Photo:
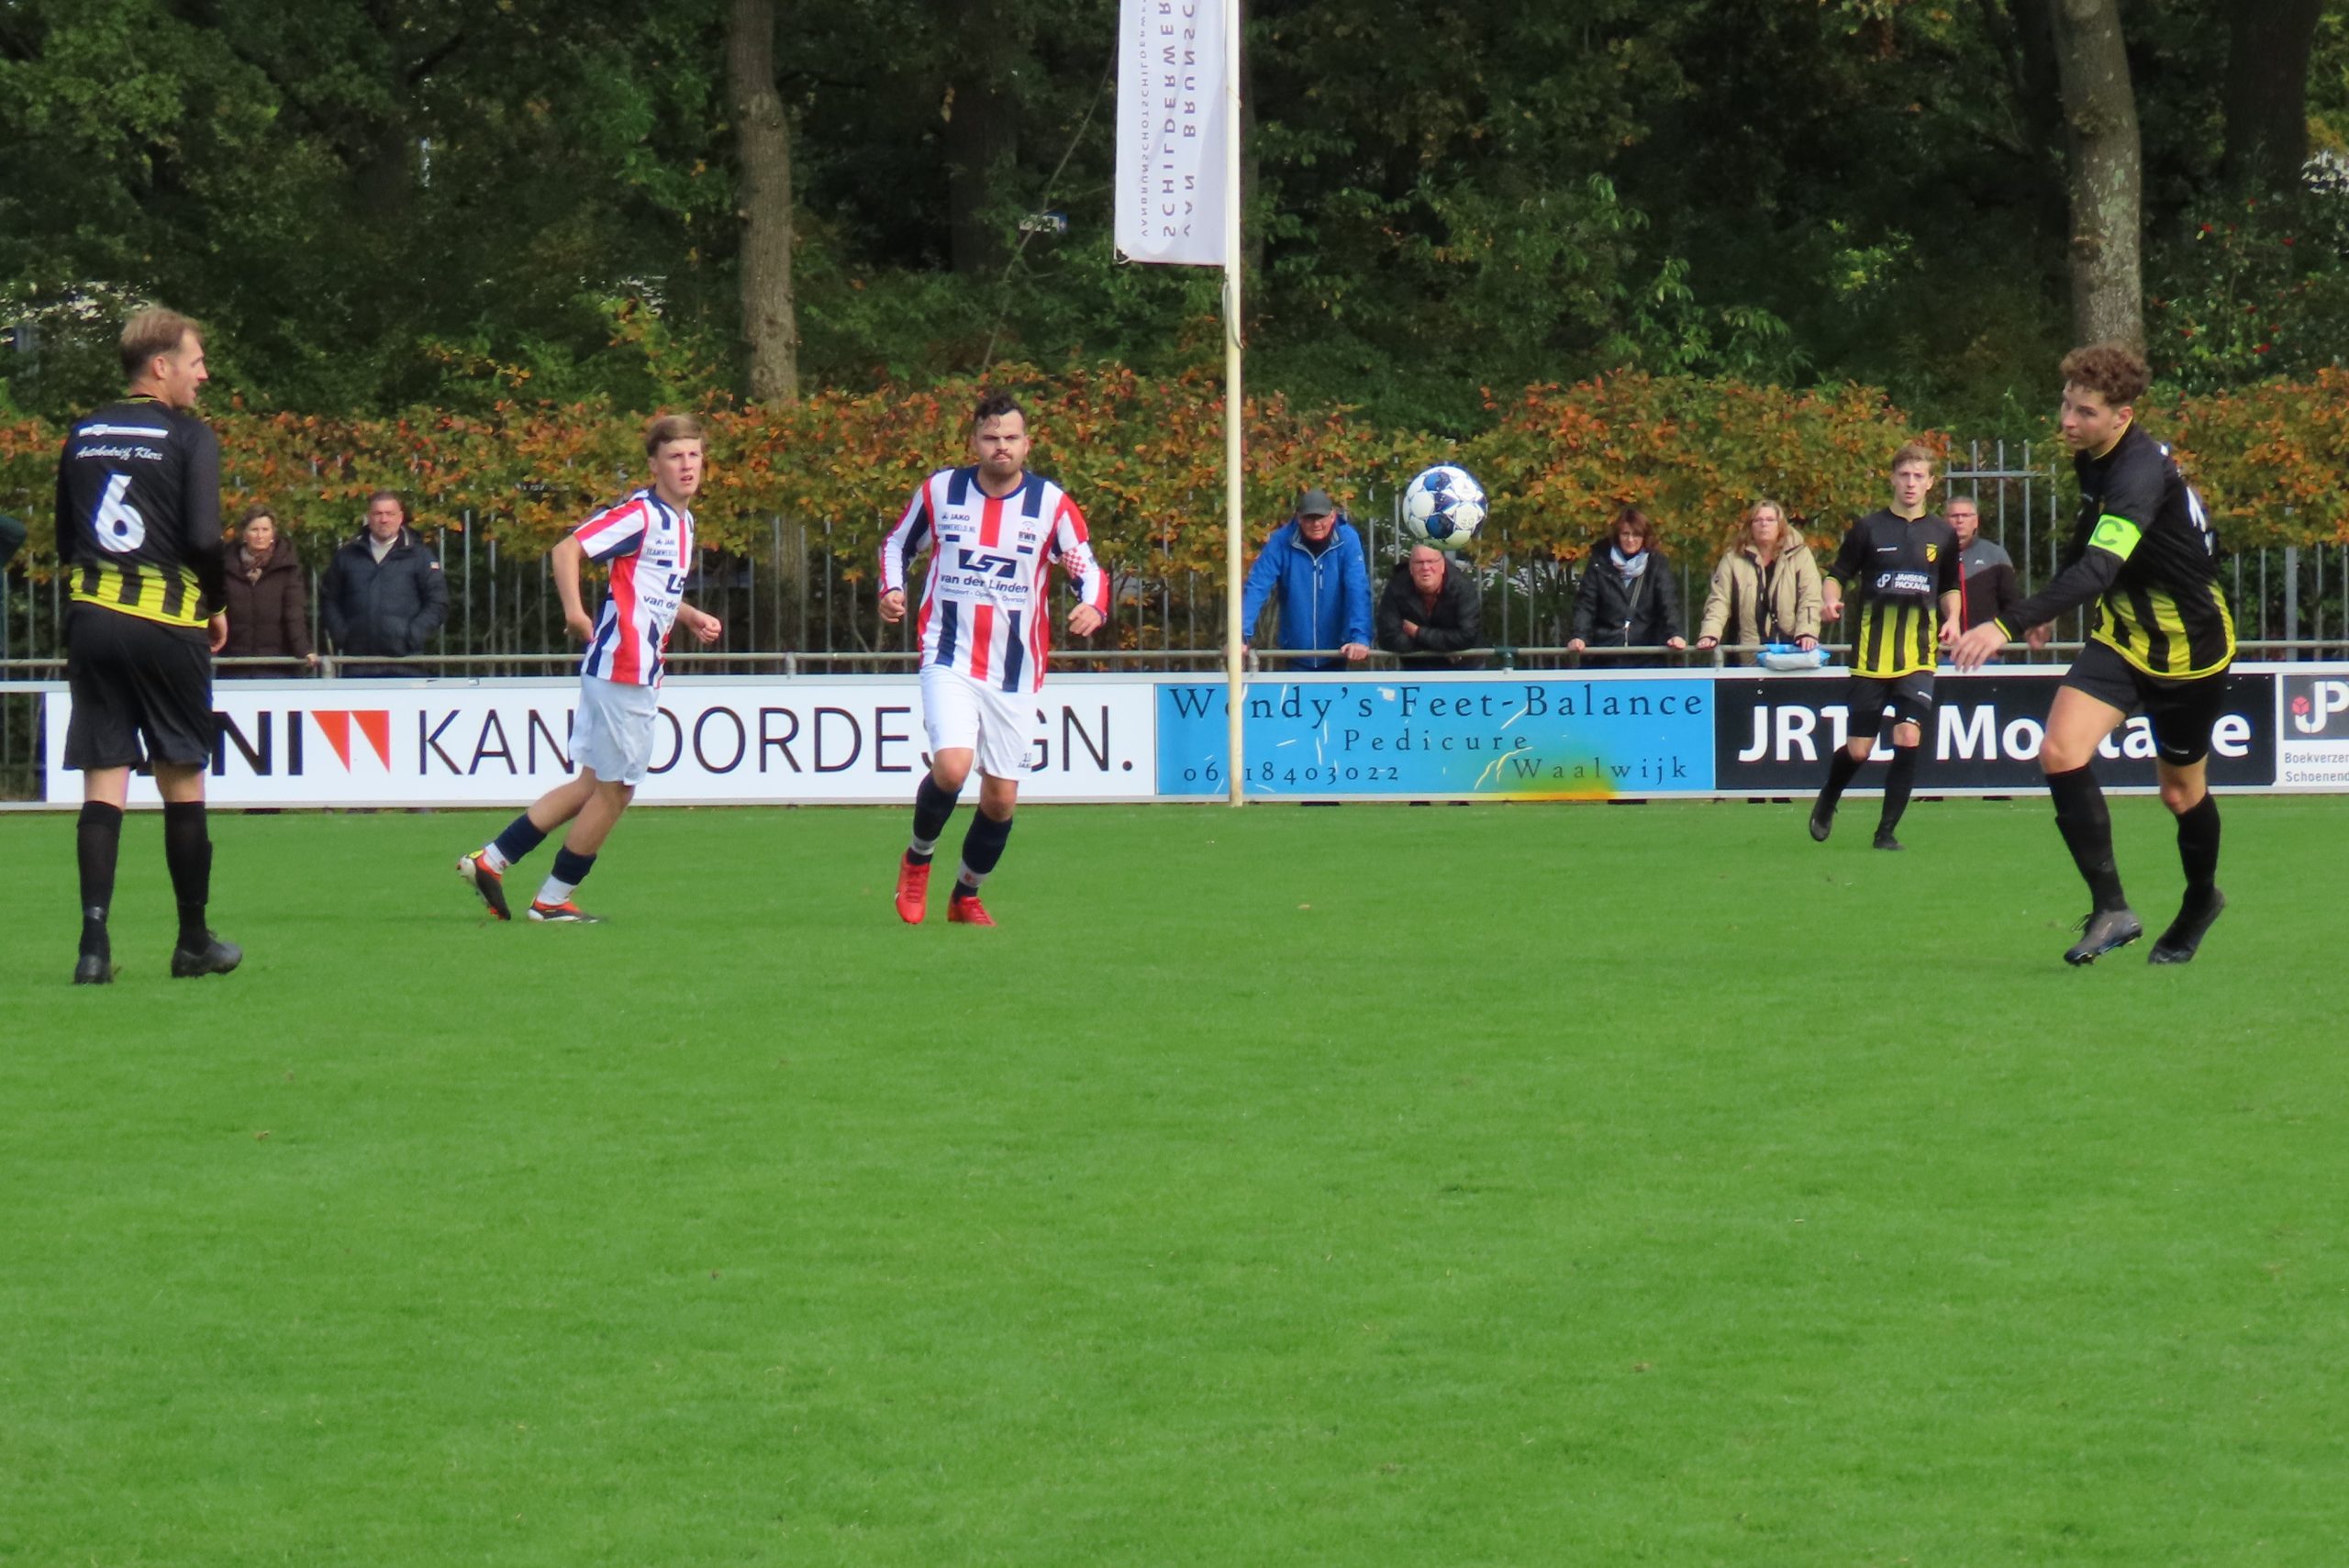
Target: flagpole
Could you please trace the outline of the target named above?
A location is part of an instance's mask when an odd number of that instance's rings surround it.
[[[1241,643],[1249,629],[1241,626],[1243,495],[1241,195],[1240,181],[1241,45],[1240,0],[1222,0],[1222,15],[1225,178],[1223,183],[1224,282],[1223,293],[1226,344],[1227,603],[1226,667],[1228,703],[1229,805],[1242,806],[1244,692]]]
[[[1242,538],[1244,518],[1241,156],[1241,0],[1216,0],[1216,35],[1207,35],[1208,0],[1186,0],[1179,9],[1169,0],[1121,0],[1114,251],[1121,259],[1160,264],[1221,265],[1225,335],[1226,592],[1225,669],[1228,709],[1228,801],[1235,808],[1243,803],[1244,715]],[[1203,206],[1219,195],[1220,256],[1209,243]],[[1218,108],[1223,157],[1220,170],[1206,166],[1216,154]],[[1208,189],[1219,177],[1220,193]]]

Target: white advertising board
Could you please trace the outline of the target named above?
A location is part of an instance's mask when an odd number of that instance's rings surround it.
[[[570,775],[569,741],[577,686],[575,678],[416,682],[217,681],[214,695],[222,727],[206,797],[218,806],[523,805]],[[928,765],[918,682],[899,675],[814,680],[677,677],[663,684],[651,773],[638,797],[648,804],[904,804]],[[1056,676],[1039,697],[1039,737],[1022,788],[1023,800],[1145,801],[1155,792],[1154,684],[1150,678]],[[81,782],[61,767],[71,703],[61,691],[45,703],[47,799],[78,801]],[[132,805],[158,804],[151,779],[133,778]]]
[[[2340,665],[2281,666],[2277,685],[2278,748],[2277,786],[2282,790],[2330,793],[2349,792],[2349,669]]]

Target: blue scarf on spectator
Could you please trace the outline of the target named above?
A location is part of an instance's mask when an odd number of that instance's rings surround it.
[[[1615,568],[1626,580],[1636,580],[1643,574],[1650,562],[1652,552],[1643,548],[1632,556],[1627,557],[1620,551],[1620,545],[1610,546],[1610,558]]]

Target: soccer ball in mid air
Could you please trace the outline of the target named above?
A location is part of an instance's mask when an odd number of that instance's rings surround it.
[[[1468,545],[1478,533],[1486,514],[1486,497],[1478,482],[1462,467],[1436,464],[1413,477],[1403,493],[1402,508],[1404,527],[1409,535],[1444,550],[1458,550]]]

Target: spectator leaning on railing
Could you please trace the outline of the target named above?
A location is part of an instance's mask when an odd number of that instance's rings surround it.
[[[421,652],[447,616],[448,592],[438,558],[409,526],[405,502],[396,492],[381,491],[370,497],[365,526],[360,535],[337,550],[321,591],[323,626],[338,654],[358,659],[407,656]],[[411,667],[345,665],[340,673],[353,675],[394,675],[423,673]]]
[[[1963,630],[1998,618],[2022,603],[2023,597],[2015,566],[2009,552],[1998,543],[1979,537],[1980,518],[1977,502],[1970,496],[1954,496],[1945,504],[1944,516],[1955,534],[1960,552]]]
[[[1274,530],[1245,580],[1241,624],[1244,641],[1251,640],[1255,623],[1269,600],[1277,606],[1276,646],[1284,650],[1341,649],[1346,662],[1366,659],[1372,634],[1372,609],[1365,553],[1360,536],[1326,492],[1317,488],[1303,493],[1289,520]],[[1307,659],[1290,662],[1291,669],[1310,670],[1337,667],[1339,659]]]
[[[1668,647],[1676,651],[1685,647],[1679,591],[1670,562],[1653,545],[1655,531],[1649,518],[1635,507],[1624,506],[1592,550],[1576,593],[1567,645],[1569,650]],[[1654,663],[1653,658],[1613,655],[1609,661],[1620,664]]]
[[[292,540],[280,537],[273,511],[262,504],[247,506],[238,528],[238,546],[228,553],[226,576],[227,643],[223,652],[229,658],[281,658],[287,662],[284,668],[257,665],[226,667],[224,673],[245,676],[295,673],[297,664],[316,665],[308,624],[306,583]]]
[[[1486,661],[1462,651],[1480,647],[1484,640],[1480,594],[1473,572],[1431,545],[1420,542],[1396,566],[1384,589],[1376,614],[1378,648],[1400,656],[1406,665],[1461,669],[1481,669]]]
[[[1756,500],[1743,515],[1744,537],[1724,554],[1714,569],[1702,611],[1696,648],[1707,651],[1726,640],[1740,646],[1790,642],[1807,651],[1817,646],[1820,628],[1821,576],[1811,550],[1787,521],[1782,507],[1775,500]]]

